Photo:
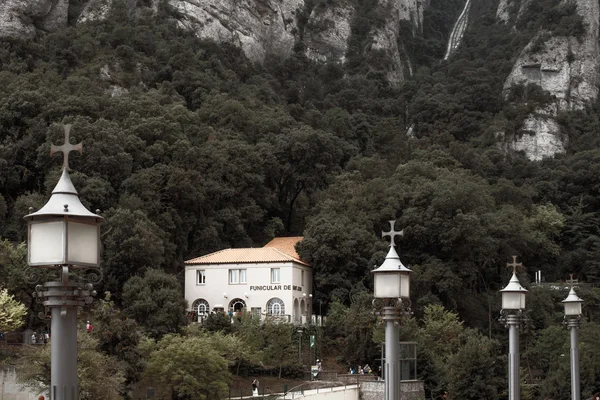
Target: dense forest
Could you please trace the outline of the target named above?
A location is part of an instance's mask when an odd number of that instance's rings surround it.
[[[0,234],[3,239],[1,283],[34,309],[29,289],[8,272],[12,248],[26,240],[24,217],[30,207],[41,208],[60,175],[60,162],[49,157],[50,143],[63,144],[62,123],[72,123],[72,143],[84,142],[83,156],[71,156],[72,180],[88,210],[100,210],[106,221],[102,226],[104,280],[97,292],[112,294],[105,307],[121,307],[158,271],[180,278],[184,260],[224,248],[262,245],[276,235],[304,235],[298,251],[314,267],[315,301],[336,318],[346,320],[347,330],[332,329],[331,335],[359,340],[371,322],[368,314],[360,325],[350,320],[349,312],[369,303],[365,296],[372,291],[371,269],[382,262],[387,249],[379,234],[393,218],[406,234],[399,244],[400,258],[412,270],[414,319],[427,321],[437,314],[455,331],[458,344],[472,328],[484,336],[468,336],[492,354],[502,354],[504,328],[496,321],[500,308],[498,292],[511,276],[505,265],[516,254],[526,267],[519,277],[527,287],[538,269],[547,281],[564,282],[570,272],[587,285],[579,289],[590,330],[599,318],[600,246],[600,106],[592,104],[585,110],[560,113],[558,120],[569,141],[567,153],[536,162],[505,148],[496,134],[501,131],[519,134],[524,114],[549,101],[548,94],[533,85],[515,88],[503,96],[503,85],[519,53],[541,27],[553,26],[549,34],[576,36],[584,27],[571,8],[556,0],[532,0],[513,28],[496,20],[497,0],[483,0],[473,3],[470,24],[459,50],[447,61],[442,61],[450,31],[464,0],[432,0],[419,32],[400,25],[402,43],[415,72],[399,87],[386,82],[386,55],[366,52],[371,27],[381,21],[374,0],[353,0],[357,7],[345,64],[312,62],[303,55],[301,38],[292,57],[283,59],[272,56],[262,65],[251,63],[237,47],[200,40],[177,26],[175,12],[163,3],[157,13],[132,13],[120,0],[115,2],[108,19],[69,27],[28,41],[2,39],[0,45]],[[561,317],[559,303],[567,292],[541,289],[530,291],[532,312],[527,329],[526,346],[531,363],[549,373],[544,393],[557,395],[569,389],[552,357],[564,344],[556,329]],[[459,378],[443,374],[430,354],[424,354],[424,376],[431,394]],[[350,347],[343,361],[361,362],[376,357],[377,346],[372,338]],[[589,393],[600,376],[600,369],[589,360],[584,393]],[[181,328],[181,322],[162,332],[147,332],[154,339]],[[493,394],[472,393],[459,398],[496,399]],[[493,388],[503,371],[500,367],[485,384]],[[409,324],[403,335],[429,328]],[[461,364],[456,354],[446,365]],[[430,306],[442,304],[450,315]]]

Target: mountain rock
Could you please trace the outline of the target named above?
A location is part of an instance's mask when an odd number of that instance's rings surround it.
[[[36,35],[37,31],[54,31],[67,25],[68,10],[69,4],[69,0],[5,0],[0,2],[0,37],[9,37],[30,38]]]
[[[292,31],[296,26],[296,13],[304,4],[304,0],[171,0],[171,4],[180,14],[179,24],[184,28],[194,31],[199,37],[214,40],[218,42],[229,42],[241,47],[249,58],[254,61],[262,61],[268,52],[284,56],[289,55],[293,49],[295,38]]]
[[[429,0],[382,0],[379,4],[387,18],[384,24],[379,28],[374,30],[371,50],[383,51],[391,61],[390,67],[387,72],[387,79],[393,85],[397,85],[403,81],[407,73],[412,75],[412,69],[408,55],[404,49],[400,40],[398,27],[401,21],[411,21],[413,28],[413,32],[422,28],[424,8],[428,5]]]
[[[343,63],[347,53],[352,24],[356,15],[355,0],[341,0],[322,2],[311,7],[307,20],[300,27],[299,14],[309,7],[304,0],[167,0],[178,14],[177,21],[180,26],[194,32],[201,38],[231,43],[240,47],[250,59],[261,63],[269,53],[283,58],[290,55],[298,41],[302,39],[306,55],[316,61],[326,62],[330,61]],[[383,52],[390,61],[387,73],[388,80],[395,85],[402,82],[405,76],[412,73],[409,58],[399,38],[399,22],[410,21],[415,32],[422,27],[424,10],[430,0],[380,0],[377,6],[385,20],[372,29],[370,34],[371,40],[365,49],[366,53],[374,51]],[[53,31],[67,25],[69,0],[5,0],[0,3],[0,37],[33,37],[39,31]],[[112,0],[89,0],[78,17],[77,24],[107,18],[113,4]],[[135,13],[138,0],[122,0]],[[154,0],[152,8],[156,10],[158,0]]]
[[[316,7],[312,10],[307,23],[304,29],[303,40],[305,47],[305,54],[311,59],[315,61],[325,62],[330,61],[344,63],[351,31],[351,23],[355,13],[355,8],[351,3],[345,2],[331,8],[321,7]]]
[[[513,148],[524,150],[530,159],[538,159],[566,151],[566,144],[560,132],[560,127],[554,120],[558,112],[581,109],[595,100],[598,94],[600,64],[599,31],[600,7],[597,0],[577,0],[577,13],[583,17],[586,27],[585,32],[581,37],[559,36],[552,37],[548,32],[540,32],[522,51],[504,85],[505,93],[516,85],[532,83],[538,85],[553,96],[554,102],[528,116],[524,122],[524,131],[531,132],[537,137],[529,139],[513,138]],[[547,135],[553,135],[555,139],[549,140]]]

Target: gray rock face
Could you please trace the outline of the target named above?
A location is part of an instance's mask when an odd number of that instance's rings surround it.
[[[556,154],[565,152],[568,138],[560,133],[560,128],[554,119],[543,115],[530,114],[523,123],[523,135],[513,140],[511,147],[516,151],[524,151],[527,157],[533,161],[538,161]]]
[[[0,2],[0,37],[11,37],[30,38],[34,36],[38,30],[45,31],[53,31],[67,25],[68,9],[69,4],[68,0],[5,0]]]
[[[423,14],[424,10],[429,4],[429,0],[381,0],[378,5],[382,7],[388,17],[385,23],[381,28],[374,30],[373,35],[373,42],[371,50],[377,50],[386,52],[392,63],[387,73],[387,79],[393,85],[397,85],[404,81],[408,69],[408,74],[412,75],[412,69],[408,55],[399,42],[399,25],[401,21],[410,21],[413,26],[413,31],[421,29],[423,21]]]
[[[509,21],[509,8],[511,4],[511,0],[500,0],[499,3],[496,14],[496,17],[503,22],[506,23]]]
[[[255,61],[262,61],[267,53],[273,53],[286,56],[292,51],[295,40],[292,30],[296,27],[296,11],[305,5],[303,0],[172,0],[171,4],[180,12],[183,18],[179,20],[180,25],[197,33],[199,37],[214,40],[218,42],[229,42],[241,47],[249,58]]]
[[[111,8],[111,0],[90,0],[87,4],[82,12],[78,18],[77,22],[81,23],[89,21],[101,20],[106,18]]]
[[[304,32],[304,38],[307,56],[316,61],[334,61],[343,62],[347,51],[349,37],[350,37],[352,20],[355,16],[355,9],[351,2],[345,1],[338,1],[332,8],[317,7],[312,11]],[[393,84],[398,84],[402,82],[407,72],[412,73],[408,56],[399,42],[399,21],[411,21],[415,31],[421,28],[423,21],[423,11],[428,4],[429,0],[380,0],[378,5],[382,10],[382,14],[387,16],[385,23],[380,27],[371,32],[372,41],[367,51],[383,51],[392,62],[387,72],[388,81]]]
[[[566,37],[551,37],[540,46],[541,38],[545,37],[543,32],[531,41],[521,53],[504,85],[505,91],[518,84],[535,83],[555,97],[555,103],[527,117],[524,129],[533,133],[536,137],[531,139],[513,138],[513,148],[524,150],[530,159],[538,159],[552,156],[557,153],[564,152],[566,145],[561,137],[560,128],[553,119],[559,111],[581,109],[597,98],[600,66],[599,29],[600,7],[597,0],[577,0],[577,12],[585,19],[586,31],[582,38]],[[551,140],[546,137],[552,135],[556,138]],[[548,144],[539,147],[540,143]]]
[[[324,62],[331,61],[343,63],[346,55],[348,42],[351,31],[351,22],[356,10],[353,5],[344,2],[333,8],[318,7],[312,10],[309,20],[304,30],[304,36],[305,50],[307,57],[316,61]]]

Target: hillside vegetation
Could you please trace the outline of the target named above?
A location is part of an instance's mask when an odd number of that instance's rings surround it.
[[[547,94],[534,86],[514,88],[506,99],[501,91],[514,59],[541,25],[558,22],[555,34],[578,34],[582,23],[555,0],[535,0],[514,29],[495,20],[496,0],[482,0],[473,4],[470,26],[457,53],[448,62],[441,62],[454,18],[464,1],[432,0],[421,33],[399,26],[415,72],[401,87],[390,86],[385,79],[386,58],[364,57],[369,24],[377,20],[366,0],[357,0],[359,13],[353,25],[347,65],[312,63],[299,51],[287,59],[270,58],[263,66],[250,63],[239,49],[200,40],[176,27],[171,9],[163,5],[157,14],[134,17],[117,1],[108,20],[78,25],[30,41],[0,40],[0,235],[14,245],[26,241],[25,213],[44,204],[60,174],[60,162],[48,156],[50,143],[63,144],[62,123],[72,123],[72,142],[84,141],[84,154],[71,156],[72,180],[89,210],[99,209],[107,221],[102,225],[104,281],[98,292],[109,291],[120,306],[126,281],[155,268],[180,277],[184,260],[225,248],[261,245],[276,235],[304,235],[299,254],[314,266],[316,304],[340,310],[372,290],[371,269],[383,261],[387,244],[378,237],[392,218],[406,233],[399,245],[400,258],[413,272],[413,307],[417,318],[425,317],[425,305],[440,304],[456,313],[466,325],[493,337],[505,332],[495,320],[500,307],[498,291],[510,278],[504,264],[516,254],[526,267],[519,277],[526,285],[539,269],[547,281],[564,281],[570,273],[589,284],[600,284],[600,108],[594,104],[586,110],[561,114],[558,121],[570,140],[567,154],[532,163],[522,154],[507,152],[496,136],[499,131],[519,134],[522,117],[548,101]],[[566,293],[531,292],[534,311],[528,345],[544,371],[557,370],[535,344],[560,318],[560,309],[548,305],[566,297]],[[595,288],[581,288],[588,321],[597,322],[600,294]],[[375,343],[346,358],[350,360],[372,360]],[[591,391],[600,371],[593,371],[584,393]],[[546,393],[558,393],[556,379]],[[546,12],[533,12],[541,4]],[[7,277],[2,285],[12,287]]]

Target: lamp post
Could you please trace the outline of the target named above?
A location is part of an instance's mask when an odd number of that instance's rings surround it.
[[[77,371],[77,310],[92,301],[92,296],[96,295],[92,283],[100,282],[100,235],[99,224],[103,221],[102,217],[87,210],[82,204],[69,176],[68,156],[70,151],[82,151],[82,143],[74,146],[69,143],[70,125],[64,125],[65,145],[51,147],[51,156],[56,152],[63,152],[64,158],[62,174],[47,203],[38,211],[25,216],[28,226],[28,268],[26,275],[28,283],[34,283],[40,280],[36,270],[43,268],[54,271],[58,274],[58,279],[37,285],[33,294],[45,307],[42,317],[51,314],[51,377],[50,400],[79,400],[79,391]]]
[[[580,383],[579,360],[578,335],[578,330],[582,312],[582,304],[583,300],[577,296],[573,287],[572,286],[566,299],[561,302],[564,303],[565,321],[570,331],[570,353],[571,375],[571,400],[580,400]]]
[[[298,328],[297,331],[299,335],[299,360],[300,364],[302,364],[301,347],[302,341],[302,337],[303,329],[302,328]]]
[[[520,400],[520,382],[519,359],[519,343],[518,328],[522,318],[521,316],[525,306],[526,296],[527,290],[522,287],[516,275],[517,269],[522,267],[522,263],[516,263],[516,256],[513,256],[513,260],[512,264],[507,263],[507,267],[513,268],[513,274],[507,286],[500,291],[502,295],[502,314],[505,320],[509,330],[508,380],[509,393],[509,400]]]
[[[382,237],[390,236],[390,248],[386,257],[381,266],[372,271],[374,278],[374,298],[383,300],[382,318],[385,323],[385,364],[384,368],[385,380],[385,400],[398,400],[400,396],[400,373],[399,350],[399,324],[401,311],[410,311],[410,275],[411,271],[402,264],[395,249],[395,236],[403,236],[403,231],[395,231],[393,219],[390,223],[390,231],[382,233]]]

